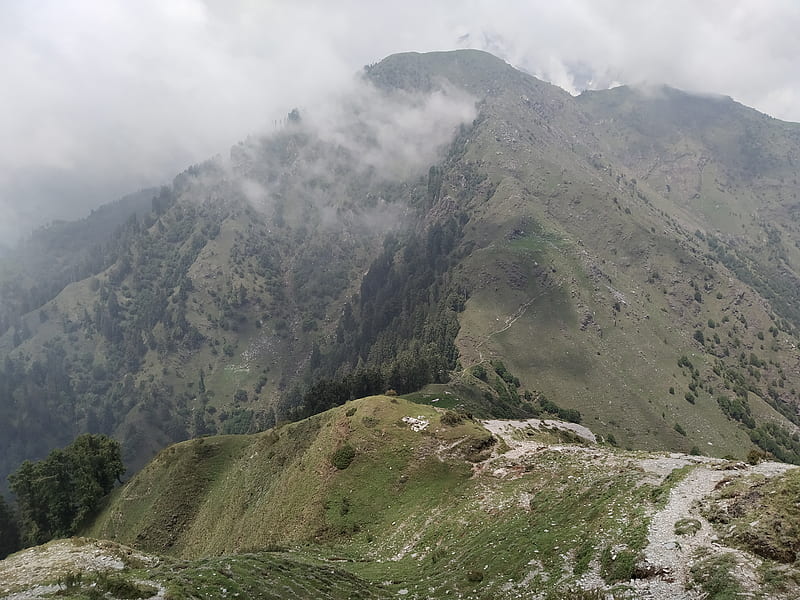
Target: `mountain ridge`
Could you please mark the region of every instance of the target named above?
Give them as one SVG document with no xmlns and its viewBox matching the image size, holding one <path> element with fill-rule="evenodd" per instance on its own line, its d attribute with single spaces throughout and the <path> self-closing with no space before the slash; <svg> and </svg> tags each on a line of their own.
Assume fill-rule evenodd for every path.
<svg viewBox="0 0 800 600">
<path fill-rule="evenodd" d="M 695 115 L 692 127 L 680 128 L 629 90 L 594 91 L 576 98 L 479 51 L 395 55 L 364 69 L 382 101 L 411 122 L 441 114 L 440 107 L 464 107 L 463 92 L 476 100 L 473 122 L 456 123 L 440 154 L 406 179 L 383 178 L 379 161 L 362 162 L 362 151 L 401 156 L 403 147 L 382 137 L 383 127 L 401 126 L 385 113 L 371 113 L 362 100 L 353 100 L 363 131 L 350 137 L 323 129 L 303 114 L 271 137 L 251 139 L 232 148 L 230 164 L 216 160 L 192 167 L 152 198 L 152 213 L 122 228 L 112 264 L 63 289 L 56 297 L 22 316 L 0 339 L 5 359 L 1 408 L 5 412 L 6 472 L 88 428 L 122 437 L 134 470 L 168 442 L 212 432 L 246 432 L 267 428 L 310 400 L 303 395 L 314 381 L 380 373 L 380 380 L 412 387 L 451 378 L 517 410 L 529 410 L 515 389 L 495 386 L 492 362 L 500 361 L 531 397 L 544 396 L 581 413 L 593 428 L 627 446 L 691 450 L 744 457 L 753 442 L 789 458 L 800 455 L 790 436 L 797 431 L 798 321 L 792 289 L 800 263 L 795 203 L 797 184 L 790 171 L 798 148 L 796 128 L 722 100 L 749 126 L 733 136 L 708 124 L 720 112 L 683 106 L 717 106 L 720 101 L 675 93 L 673 113 Z M 669 140 L 649 143 L 642 122 L 672 132 Z M 773 165 L 764 155 L 767 142 L 786 157 Z M 473 375 L 477 365 L 490 368 L 488 383 Z M 410 128 L 399 140 L 427 139 Z M 649 116 L 634 118 L 626 103 Z"/>
</svg>

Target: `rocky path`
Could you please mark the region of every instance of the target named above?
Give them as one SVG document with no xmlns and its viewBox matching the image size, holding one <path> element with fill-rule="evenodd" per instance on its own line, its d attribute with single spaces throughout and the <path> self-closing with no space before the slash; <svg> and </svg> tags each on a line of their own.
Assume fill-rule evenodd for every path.
<svg viewBox="0 0 800 600">
<path fill-rule="evenodd" d="M 768 477 L 778 476 L 796 467 L 785 463 L 764 462 L 754 466 L 711 458 L 674 453 L 637 458 L 618 455 L 598 446 L 563 445 L 559 446 L 526 439 L 516 432 L 531 427 L 538 429 L 543 425 L 567 429 L 590 441 L 594 441 L 594 435 L 585 427 L 569 423 L 531 419 L 522 421 L 500 420 L 483 421 L 483 425 L 496 436 L 504 440 L 509 450 L 501 455 L 504 459 L 516 461 L 545 447 L 552 450 L 585 454 L 588 460 L 601 458 L 605 460 L 622 461 L 635 465 L 659 482 L 676 469 L 690 465 L 695 466 L 686 477 L 672 488 L 666 505 L 653 514 L 648 533 L 648 544 L 643 552 L 645 565 L 655 576 L 631 581 L 635 598 L 645 600 L 699 600 L 705 597 L 703 591 L 686 589 L 694 554 L 701 548 L 711 554 L 734 553 L 740 568 L 736 574 L 746 588 L 758 585 L 757 569 L 761 560 L 748 553 L 725 546 L 718 545 L 716 536 L 709 522 L 700 514 L 699 502 L 712 493 L 719 482 L 724 479 L 758 474 Z M 675 530 L 676 522 L 691 518 L 699 528 L 694 534 L 678 535 Z M 591 582 L 603 584 L 598 575 Z"/>
<path fill-rule="evenodd" d="M 61 589 L 56 585 L 33 585 L 32 582 L 53 580 L 54 575 L 64 575 L 68 573 L 80 573 L 122 571 L 130 561 L 140 565 L 152 566 L 158 563 L 158 559 L 113 542 L 91 540 L 79 538 L 57 540 L 44 545 L 22 551 L 11 556 L 0 562 L 0 600 L 35 600 L 53 597 L 53 593 Z M 147 600 L 164 600 L 165 589 L 154 581 L 143 582 L 156 588 L 158 593 Z"/>
<path fill-rule="evenodd" d="M 697 466 L 687 477 L 672 489 L 666 506 L 653 516 L 648 534 L 648 545 L 644 552 L 646 562 L 654 567 L 656 571 L 663 574 L 657 578 L 642 580 L 639 589 L 643 598 L 680 600 L 701 597 L 685 590 L 685 584 L 687 580 L 689 559 L 698 548 L 711 546 L 714 535 L 710 524 L 700 515 L 695 506 L 698 501 L 712 492 L 717 483 L 723 479 L 728 471 L 714 470 L 704 466 Z M 701 528 L 693 536 L 678 536 L 675 532 L 675 525 L 678 521 L 689 518 L 698 520 Z"/>
<path fill-rule="evenodd" d="M 702 547 L 712 554 L 731 553 L 736 554 L 741 568 L 739 575 L 745 580 L 750 579 L 755 583 L 755 571 L 760 561 L 751 554 L 716 544 L 716 536 L 709 522 L 700 514 L 698 503 L 712 492 L 718 483 L 725 477 L 738 477 L 759 474 L 770 477 L 782 474 L 796 466 L 774 462 L 766 462 L 753 466 L 738 463 L 735 468 L 726 469 L 722 468 L 726 463 L 709 460 L 709 464 L 697 466 L 687 477 L 672 489 L 666 506 L 653 515 L 648 535 L 648 545 L 645 550 L 645 560 L 658 571 L 662 571 L 664 575 L 657 579 L 642 580 L 641 597 L 662 600 L 698 599 L 704 597 L 702 593 L 685 590 L 693 555 Z M 700 529 L 692 535 L 676 535 L 675 526 L 681 519 L 693 519 L 700 523 Z"/>
</svg>

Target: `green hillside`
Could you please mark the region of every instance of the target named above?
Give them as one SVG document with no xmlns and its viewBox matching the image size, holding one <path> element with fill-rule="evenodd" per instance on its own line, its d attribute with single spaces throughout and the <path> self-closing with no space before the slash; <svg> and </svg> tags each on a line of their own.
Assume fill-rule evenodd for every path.
<svg viewBox="0 0 800 600">
<path fill-rule="evenodd" d="M 578 552 L 583 556 L 573 575 L 556 586 L 563 586 L 578 578 L 609 544 L 637 553 L 645 544 L 647 507 L 658 494 L 658 480 L 643 486 L 642 471 L 624 457 L 588 463 L 578 454 L 542 450 L 533 462 L 517 465 L 501 460 L 490 467 L 481 464 L 501 443 L 480 425 L 453 413 L 391 397 L 378 396 L 358 400 L 312 418 L 253 436 L 227 436 L 189 441 L 167 448 L 126 485 L 116 491 L 85 535 L 131 544 L 144 551 L 190 559 L 280 548 L 297 548 L 302 555 L 339 561 L 345 569 L 372 582 L 392 581 L 391 589 L 409 589 L 415 594 L 468 593 L 471 589 L 500 590 L 506 581 L 536 580 L 539 587 L 564 570 L 563 553 Z M 536 547 L 540 563 L 532 570 L 530 549 Z M 420 430 L 401 419 L 411 418 L 427 424 Z"/>
<path fill-rule="evenodd" d="M 777 121 L 727 99 L 694 96 L 666 88 L 644 92 L 625 87 L 573 97 L 479 51 L 395 55 L 364 69 L 364 85 L 380 102 L 351 99 L 334 124 L 293 112 L 284 129 L 237 144 L 228 157 L 192 167 L 149 198 L 149 212 L 137 201 L 81 223 L 41 232 L 20 252 L 33 255 L 22 280 L 13 250 L 2 259 L 0 290 L 6 329 L 0 337 L 0 474 L 11 473 L 25 458 L 40 458 L 87 430 L 120 438 L 132 472 L 169 443 L 210 434 L 252 434 L 388 388 L 403 394 L 450 383 L 470 389 L 468 410 L 483 416 L 525 416 L 531 409 L 522 399 L 544 398 L 567 410 L 579 410 L 585 424 L 623 447 L 690 451 L 744 458 L 754 444 L 787 461 L 800 461 L 797 423 L 800 241 L 795 167 L 800 147 L 799 126 Z M 384 113 L 370 114 L 370 104 L 430 119 L 430 127 L 406 130 Z M 462 115 L 443 138 L 423 137 L 452 114 Z M 491 364 L 499 361 L 517 387 L 497 377 Z M 491 371 L 485 382 L 473 376 L 476 365 Z M 392 125 L 397 135 L 387 136 L 375 123 Z"/>
<path fill-rule="evenodd" d="M 684 597 L 691 588 L 706 594 L 743 593 L 755 598 L 788 599 L 798 595 L 795 545 L 797 469 L 775 462 L 744 463 L 688 455 L 626 451 L 590 441 L 592 432 L 570 423 L 534 420 L 473 420 L 461 413 L 392 396 L 372 396 L 258 434 L 206 437 L 170 446 L 109 497 L 105 506 L 79 537 L 25 550 L 0 561 L 0 595 L 56 593 L 63 598 L 116 598 L 211 599 L 223 596 L 257 598 L 301 597 L 328 598 L 601 598 Z M 768 516 L 758 528 L 746 524 L 758 510 Z M 770 534 L 780 521 L 787 530 L 777 537 Z"/>
</svg>

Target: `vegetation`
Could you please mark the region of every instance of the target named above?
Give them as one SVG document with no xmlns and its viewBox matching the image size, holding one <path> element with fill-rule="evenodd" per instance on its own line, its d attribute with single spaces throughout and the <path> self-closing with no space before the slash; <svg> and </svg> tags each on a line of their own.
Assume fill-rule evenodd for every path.
<svg viewBox="0 0 800 600">
<path fill-rule="evenodd" d="M 705 512 L 710 521 L 718 527 L 724 540 L 769 560 L 789 564 L 794 563 L 800 550 L 800 508 L 797 504 L 797 499 L 800 495 L 800 473 L 793 469 L 781 477 L 766 481 L 760 478 L 752 479 L 743 484 L 723 486 L 706 505 Z"/>
<path fill-rule="evenodd" d="M 9 477 L 11 488 L 17 497 L 22 542 L 26 545 L 40 544 L 54 538 L 72 535 L 85 520 L 97 510 L 101 499 L 109 493 L 125 470 L 122 463 L 119 443 L 103 435 L 83 434 L 64 450 L 53 450 L 46 459 L 34 463 L 27 461 Z"/>
<path fill-rule="evenodd" d="M 13 509 L 0 494 L 0 560 L 19 549 L 20 547 L 20 538 L 17 518 L 13 511 Z"/>
<path fill-rule="evenodd" d="M 287 127 L 267 137 L 252 137 L 231 149 L 231 169 L 215 160 L 191 167 L 166 186 L 102 209 L 82 222 L 54 224 L 0 258 L 0 481 L 26 460 L 38 461 L 84 432 L 119 438 L 126 463 L 135 471 L 168 443 L 215 434 L 251 434 L 392 388 L 402 395 L 423 393 L 425 386 L 471 387 L 450 409 L 497 417 L 542 414 L 589 424 L 605 439 L 626 448 L 704 450 L 743 458 L 752 444 L 784 460 L 800 461 L 791 423 L 797 424 L 800 382 L 793 366 L 799 326 L 795 128 L 732 102 L 669 90 L 653 98 L 624 87 L 571 97 L 481 52 L 394 56 L 365 70 L 365 76 L 385 94 L 429 92 L 446 80 L 476 98 L 477 115 L 424 164 L 364 167 L 364 155 L 319 138 L 305 115 L 293 112 Z M 685 176 L 685 162 L 706 164 L 701 175 Z M 575 143 L 575 123 L 589 123 L 590 134 Z M 680 436 L 673 424 L 692 423 Z"/>
<path fill-rule="evenodd" d="M 543 590 L 559 589 L 571 583 L 554 576 L 564 571 L 563 553 L 579 550 L 586 564 L 600 559 L 607 543 L 619 544 L 621 552 L 613 559 L 609 577 L 621 577 L 631 555 L 637 555 L 645 545 L 651 490 L 625 462 L 602 466 L 559 452 L 541 451 L 519 477 L 500 479 L 488 474 L 474 476 L 470 457 L 492 439 L 480 425 L 467 418 L 453 419 L 433 408 L 394 397 L 379 396 L 360 400 L 262 434 L 198 439 L 171 447 L 115 494 L 86 534 L 135 543 L 139 547 L 185 559 L 227 554 L 220 562 L 321 559 L 369 584 L 374 592 L 395 595 L 401 590 L 427 597 L 442 597 L 479 588 L 499 595 L 509 581 Z M 338 449 L 349 446 L 357 455 L 344 470 L 330 464 Z M 236 576 L 208 569 L 208 585 L 240 585 Z M 532 547 L 541 563 L 542 575 L 526 584 Z M 404 425 L 403 416 L 430 422 L 421 432 Z M 176 570 L 188 585 L 201 571 Z M 193 458 L 201 448 L 206 448 L 203 460 Z M 272 552 L 293 547 L 289 555 Z M 228 485 L 235 473 L 237 485 Z"/>
<path fill-rule="evenodd" d="M 737 566 L 736 560 L 733 554 L 728 553 L 718 556 L 709 557 L 699 561 L 691 567 L 691 573 L 695 586 L 701 589 L 709 600 L 734 600 L 741 596 L 742 589 L 736 578 L 731 573 Z"/>
<path fill-rule="evenodd" d="M 344 444 L 334 452 L 331 458 L 331 462 L 337 469 L 342 470 L 346 469 L 352 462 L 356 455 L 355 449 L 348 444 Z"/>
</svg>

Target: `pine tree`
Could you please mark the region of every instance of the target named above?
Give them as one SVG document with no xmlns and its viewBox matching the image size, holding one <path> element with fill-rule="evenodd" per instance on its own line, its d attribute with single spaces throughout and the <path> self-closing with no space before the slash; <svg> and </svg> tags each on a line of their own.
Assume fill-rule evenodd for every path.
<svg viewBox="0 0 800 600">
<path fill-rule="evenodd" d="M 8 555 L 20 549 L 19 530 L 15 514 L 11 506 L 8 505 L 2 495 L 0 495 L 0 561 Z"/>
</svg>

